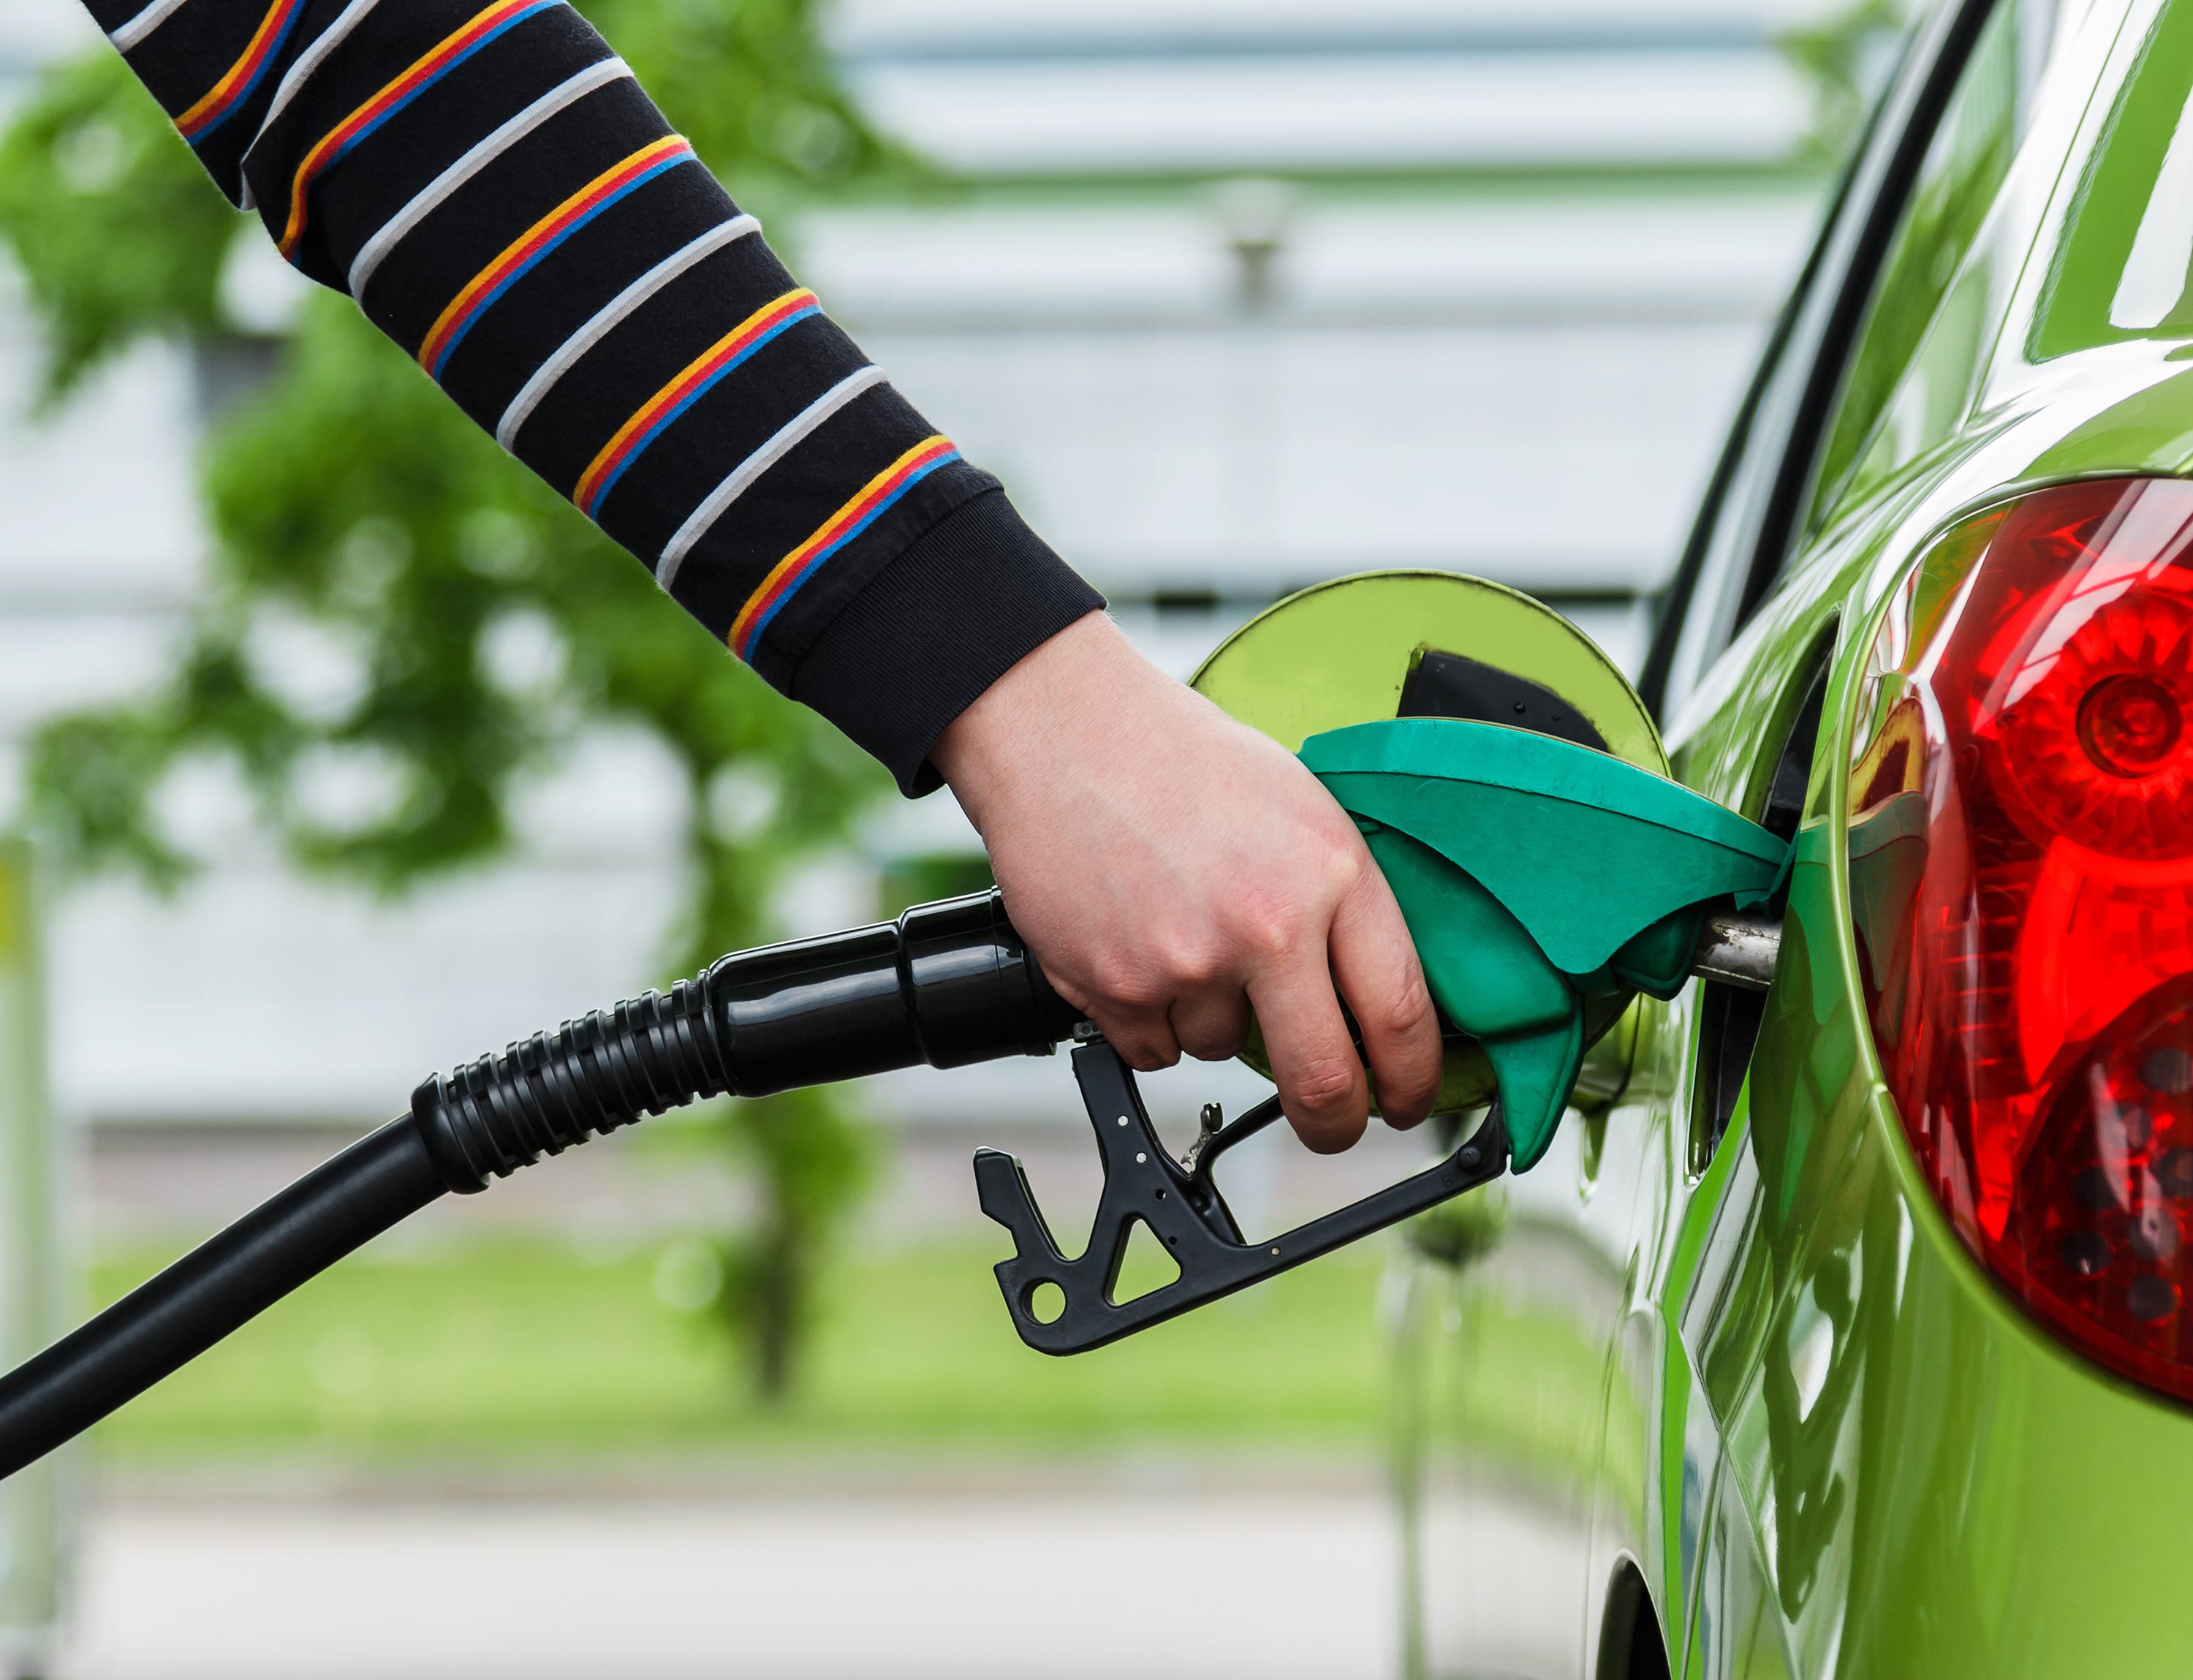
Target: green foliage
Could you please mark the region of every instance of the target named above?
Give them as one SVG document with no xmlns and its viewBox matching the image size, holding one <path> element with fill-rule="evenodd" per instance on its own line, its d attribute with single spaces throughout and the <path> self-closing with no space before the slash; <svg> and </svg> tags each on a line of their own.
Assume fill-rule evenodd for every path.
<svg viewBox="0 0 2193 1680">
<path fill-rule="evenodd" d="M 838 1219 L 869 1182 L 873 1159 L 859 1136 L 835 1121 L 834 1104 L 827 1092 L 792 1091 L 742 1104 L 736 1143 L 773 1193 L 749 1229 L 733 1235 L 718 1245 L 723 1282 L 714 1304 L 724 1320 L 747 1344 L 756 1390 L 767 1396 L 785 1392 L 792 1378 L 788 1361 L 813 1307 L 815 1256 L 824 1248 Z"/>
<path fill-rule="evenodd" d="M 762 215 L 825 193 L 925 180 L 925 166 L 871 129 L 839 83 L 818 37 L 816 0 L 578 0 L 578 9 L 610 39 L 698 152 L 747 207 Z"/>
<path fill-rule="evenodd" d="M 770 935 L 769 906 L 789 863 L 842 841 L 857 811 L 886 786 L 880 771 L 823 723 L 776 696 L 657 590 L 646 571 L 503 453 L 341 298 L 318 293 L 304 309 L 270 383 L 225 413 L 206 439 L 203 493 L 215 540 L 208 587 L 165 680 L 132 702 L 54 720 L 32 743 L 29 799 L 32 818 L 80 868 L 127 868 L 171 886 L 195 863 L 163 817 L 163 790 L 179 769 L 209 761 L 230 768 L 297 864 L 396 893 L 438 872 L 490 860 L 511 845 L 512 794 L 583 730 L 621 726 L 651 737 L 684 773 L 693 902 L 675 957 L 679 971 Z M 53 343 L 52 389 L 63 393 L 100 359 L 146 336 L 219 337 L 219 273 L 238 222 L 117 60 L 105 51 L 52 72 L 0 143 L 0 233 L 13 249 Z M 911 172 L 913 166 L 862 123 L 816 42 L 812 0 L 602 0 L 588 8 L 695 145 L 733 185 L 780 201 Z M 865 1145 L 839 1098 L 814 1092 L 726 1107 L 720 1130 L 763 1187 L 755 1228 L 732 1239 L 728 1316 L 750 1340 L 759 1382 L 772 1396 L 787 1384 L 816 1256 L 864 1182 Z"/>
<path fill-rule="evenodd" d="M 200 169 L 158 107 L 116 54 L 102 50 L 49 72 L 0 138 L 0 238 L 11 247 L 46 330 L 48 398 L 63 396 L 105 357 L 148 334 L 204 335 L 218 328 L 221 261 L 242 220 Z"/>
<path fill-rule="evenodd" d="M 1812 86 L 1813 112 L 1802 150 L 1807 160 L 1831 167 L 1841 165 L 1862 135 L 1874 103 L 1886 84 L 1899 44 L 1907 32 L 1910 8 L 1901 0 L 1855 0 L 1809 26 L 1787 31 L 1778 37 L 1778 46 Z"/>
</svg>

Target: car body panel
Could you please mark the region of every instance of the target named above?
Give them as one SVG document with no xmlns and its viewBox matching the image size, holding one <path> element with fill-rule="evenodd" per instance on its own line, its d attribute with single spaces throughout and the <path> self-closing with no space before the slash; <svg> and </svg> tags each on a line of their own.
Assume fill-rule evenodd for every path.
<svg viewBox="0 0 2193 1680">
<path fill-rule="evenodd" d="M 1734 1117 L 1709 1161 L 1700 1158 L 1702 985 L 1637 1010 L 1628 1084 L 1597 1116 L 1571 1115 L 1544 1163 L 1482 1201 L 1469 1242 L 1413 1245 L 1395 1291 L 1403 1384 L 1396 1437 L 1410 1562 L 1411 1671 L 1420 1675 L 1623 1676 L 1612 1610 L 1626 1571 L 1644 1585 L 1675 1673 L 1707 1677 L 2163 1675 L 2193 1662 L 2193 1607 L 2164 1514 L 2193 1503 L 2193 1415 L 2068 1352 L 1998 1290 L 1957 1239 L 1918 1173 L 1884 1085 L 1858 989 L 1845 838 L 1852 720 L 1883 612 L 1932 538 L 1978 507 L 2064 478 L 2193 469 L 2193 325 L 2095 261 L 2095 230 L 2159 215 L 2176 151 L 2192 158 L 2193 0 L 2069 0 L 2016 147 L 1975 163 L 1987 208 L 1910 220 L 1885 270 L 1928 273 L 1926 330 L 1861 334 L 1855 361 L 1891 360 L 1846 386 L 1841 437 L 1832 427 L 1795 554 L 1771 595 L 1686 696 L 1669 739 L 1678 778 L 1755 816 L 1807 690 L 1825 665 L 1822 727 L 1798 829 L 1780 965 Z"/>
</svg>

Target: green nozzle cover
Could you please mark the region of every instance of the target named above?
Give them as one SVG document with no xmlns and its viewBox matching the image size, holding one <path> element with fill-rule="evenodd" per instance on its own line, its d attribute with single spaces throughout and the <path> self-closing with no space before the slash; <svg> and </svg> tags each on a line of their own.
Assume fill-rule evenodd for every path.
<svg viewBox="0 0 2193 1680">
<path fill-rule="evenodd" d="M 1686 788 L 1606 754 L 1537 733 L 1454 719 L 1411 718 L 1377 720 L 1310 737 L 1300 757 L 1361 827 L 1409 924 L 1432 994 L 1450 1020 L 1480 1041 L 1495 1072 L 1517 1171 L 1533 1166 L 1550 1143 L 1582 1062 L 1583 997 L 1633 989 L 1669 997 L 1683 983 L 1706 906 L 1727 896 L 1746 909 L 1772 892 L 1788 848 L 1766 831 Z"/>
</svg>

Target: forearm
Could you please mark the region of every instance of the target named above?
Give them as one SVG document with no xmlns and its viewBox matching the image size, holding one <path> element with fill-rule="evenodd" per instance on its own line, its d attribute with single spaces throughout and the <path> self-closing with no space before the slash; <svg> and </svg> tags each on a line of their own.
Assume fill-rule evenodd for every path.
<svg viewBox="0 0 2193 1680">
<path fill-rule="evenodd" d="M 775 685 L 819 709 L 915 788 L 936 734 L 1017 659 L 1100 601 L 1021 521 L 996 485 L 925 421 L 798 284 L 592 28 L 557 0 L 88 0 L 92 9 L 232 198 L 253 204 L 288 258 L 309 277 L 347 292 L 472 418 L 650 567 L 664 589 Z"/>
<path fill-rule="evenodd" d="M 1440 1034 L 1400 913 L 1350 822 L 1297 760 L 1151 668 L 1095 609 L 1099 599 L 1022 524 L 996 485 L 926 423 L 797 284 L 589 26 L 557 0 L 87 0 L 232 198 L 251 200 L 289 259 L 307 276 L 344 290 L 480 424 L 648 565 L 663 588 L 771 682 L 825 714 L 918 790 L 935 754 L 983 833 L 1014 917 L 1059 985 L 1140 1066 L 1236 1050 L 1256 1010 L 1290 1115 L 1319 1148 L 1341 1147 L 1361 1130 L 1370 1093 L 1340 1003 L 1353 1011 L 1389 1119 L 1420 1118 L 1439 1087 Z"/>
</svg>

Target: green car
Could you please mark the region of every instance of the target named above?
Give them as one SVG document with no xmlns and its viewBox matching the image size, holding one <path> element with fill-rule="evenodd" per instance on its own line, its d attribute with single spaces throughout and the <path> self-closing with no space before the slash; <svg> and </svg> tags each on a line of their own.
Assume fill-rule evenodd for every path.
<svg viewBox="0 0 2193 1680">
<path fill-rule="evenodd" d="M 1395 1290 L 1410 1668 L 1419 1677 L 2130 1677 L 2193 1672 L 2193 1582 L 2178 1525 L 2193 1495 L 2193 0 L 1953 0 L 1917 26 L 1735 424 L 1642 678 L 1679 778 L 1795 841 L 1775 984 L 1766 995 L 1695 982 L 1667 1004 L 1641 999 L 1594 1051 L 1577 1101 L 1543 1163 L 1418 1223 Z"/>
</svg>

